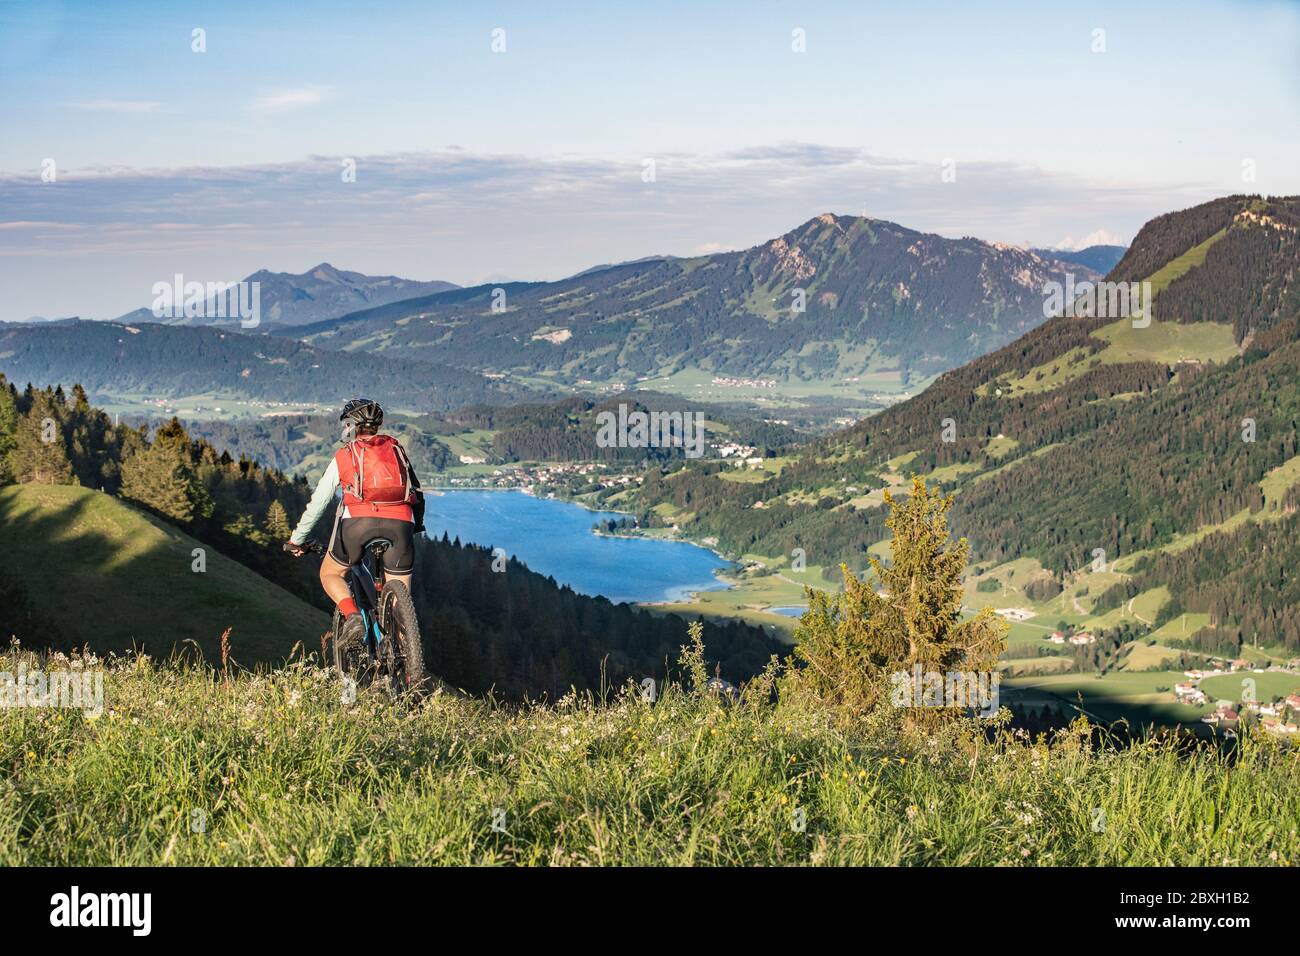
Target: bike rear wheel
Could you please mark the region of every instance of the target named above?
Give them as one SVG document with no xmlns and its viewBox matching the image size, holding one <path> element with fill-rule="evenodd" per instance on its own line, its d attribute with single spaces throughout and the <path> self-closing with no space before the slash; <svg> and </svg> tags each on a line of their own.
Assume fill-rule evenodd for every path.
<svg viewBox="0 0 1300 956">
<path fill-rule="evenodd" d="M 421 696 L 425 693 L 427 684 L 423 656 L 423 650 L 415 610 L 410 593 L 402 583 L 394 581 L 385 584 L 380 599 L 380 620 L 384 638 L 381 649 L 381 655 L 386 666 L 391 689 L 394 693 Z"/>
</svg>

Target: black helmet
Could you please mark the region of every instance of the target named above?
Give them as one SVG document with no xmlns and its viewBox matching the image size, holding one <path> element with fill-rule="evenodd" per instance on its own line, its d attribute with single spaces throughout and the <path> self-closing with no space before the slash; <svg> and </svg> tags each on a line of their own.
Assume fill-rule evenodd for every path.
<svg viewBox="0 0 1300 956">
<path fill-rule="evenodd" d="M 365 426 L 377 428 L 382 426 L 384 414 L 382 408 L 378 403 L 366 398 L 354 398 L 346 403 L 343 409 L 339 420 L 358 426 Z"/>
</svg>

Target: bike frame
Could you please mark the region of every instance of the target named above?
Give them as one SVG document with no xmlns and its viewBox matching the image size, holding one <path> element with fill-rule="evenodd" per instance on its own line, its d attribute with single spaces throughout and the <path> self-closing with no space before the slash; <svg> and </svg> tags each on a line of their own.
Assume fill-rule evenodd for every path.
<svg viewBox="0 0 1300 956">
<path fill-rule="evenodd" d="M 367 639 L 372 641 L 375 649 L 382 642 L 383 636 L 378 617 L 379 597 L 383 587 L 383 574 L 381 569 L 377 577 L 372 565 L 376 560 L 373 553 L 367 548 L 362 561 L 350 567 L 347 577 L 350 590 L 366 625 Z"/>
<path fill-rule="evenodd" d="M 382 555 L 392 543 L 386 539 L 378 538 L 366 543 L 360 560 L 349 567 L 345 579 L 366 627 L 368 649 L 372 657 L 377 658 L 379 647 L 384 639 L 380 619 L 380 601 L 385 581 L 383 570 Z M 327 548 L 316 541 L 308 541 L 302 547 L 322 555 L 327 554 Z M 288 550 L 291 546 L 287 543 L 283 546 Z"/>
</svg>

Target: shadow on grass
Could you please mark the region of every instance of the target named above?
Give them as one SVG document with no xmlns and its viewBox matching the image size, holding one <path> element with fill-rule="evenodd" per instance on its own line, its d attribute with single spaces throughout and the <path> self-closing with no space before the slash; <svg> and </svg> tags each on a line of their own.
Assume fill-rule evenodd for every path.
<svg viewBox="0 0 1300 956">
<path fill-rule="evenodd" d="M 114 497 L 86 489 L 67 486 L 20 485 L 0 488 L 0 589 L 13 596 L 15 613 L 5 613 L 6 639 L 11 633 L 32 649 L 68 650 L 85 646 L 99 653 L 141 650 L 160 657 L 192 641 L 210 662 L 220 659 L 220 634 L 230 626 L 233 657 L 243 665 L 283 662 L 297 642 L 319 652 L 319 636 L 328 624 L 328 617 L 257 574 L 171 526 Z"/>
</svg>

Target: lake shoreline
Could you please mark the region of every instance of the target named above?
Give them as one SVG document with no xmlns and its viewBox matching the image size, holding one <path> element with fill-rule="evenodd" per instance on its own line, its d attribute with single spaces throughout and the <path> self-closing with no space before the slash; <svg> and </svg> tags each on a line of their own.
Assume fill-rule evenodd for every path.
<svg viewBox="0 0 1300 956">
<path fill-rule="evenodd" d="M 686 544 L 708 552 L 725 565 L 714 570 L 713 574 L 720 587 L 691 589 L 683 595 L 652 600 L 627 602 L 635 606 L 653 610 L 674 609 L 673 613 L 707 612 L 708 608 L 701 595 L 729 593 L 737 597 L 745 597 L 751 590 L 739 575 L 741 561 L 731 557 L 714 545 L 674 532 L 672 537 L 661 537 L 648 534 L 642 529 L 612 531 L 590 528 L 589 533 L 598 538 L 661 542 L 669 544 Z M 436 488 L 440 495 L 469 492 L 515 492 L 537 501 L 550 501 L 575 505 L 592 514 L 616 515 L 620 517 L 634 517 L 632 513 L 595 507 L 583 499 L 559 496 L 541 497 L 520 487 L 494 488 Z M 793 606 L 788 603 L 757 609 L 761 613 L 796 622 L 798 617 L 780 613 L 772 608 Z M 732 615 L 729 620 L 744 621 L 743 615 Z"/>
<path fill-rule="evenodd" d="M 594 507 L 590 503 L 551 495 L 542 496 L 517 488 L 438 488 L 428 503 L 426 522 L 431 536 L 453 535 L 463 542 L 505 550 L 532 570 L 582 593 L 636 606 L 697 600 L 700 594 L 726 591 L 736 586 L 734 563 L 714 549 L 680 539 L 604 533 L 592 524 L 633 517 L 625 512 Z M 486 495 L 490 491 L 517 491 L 519 496 Z"/>
</svg>

